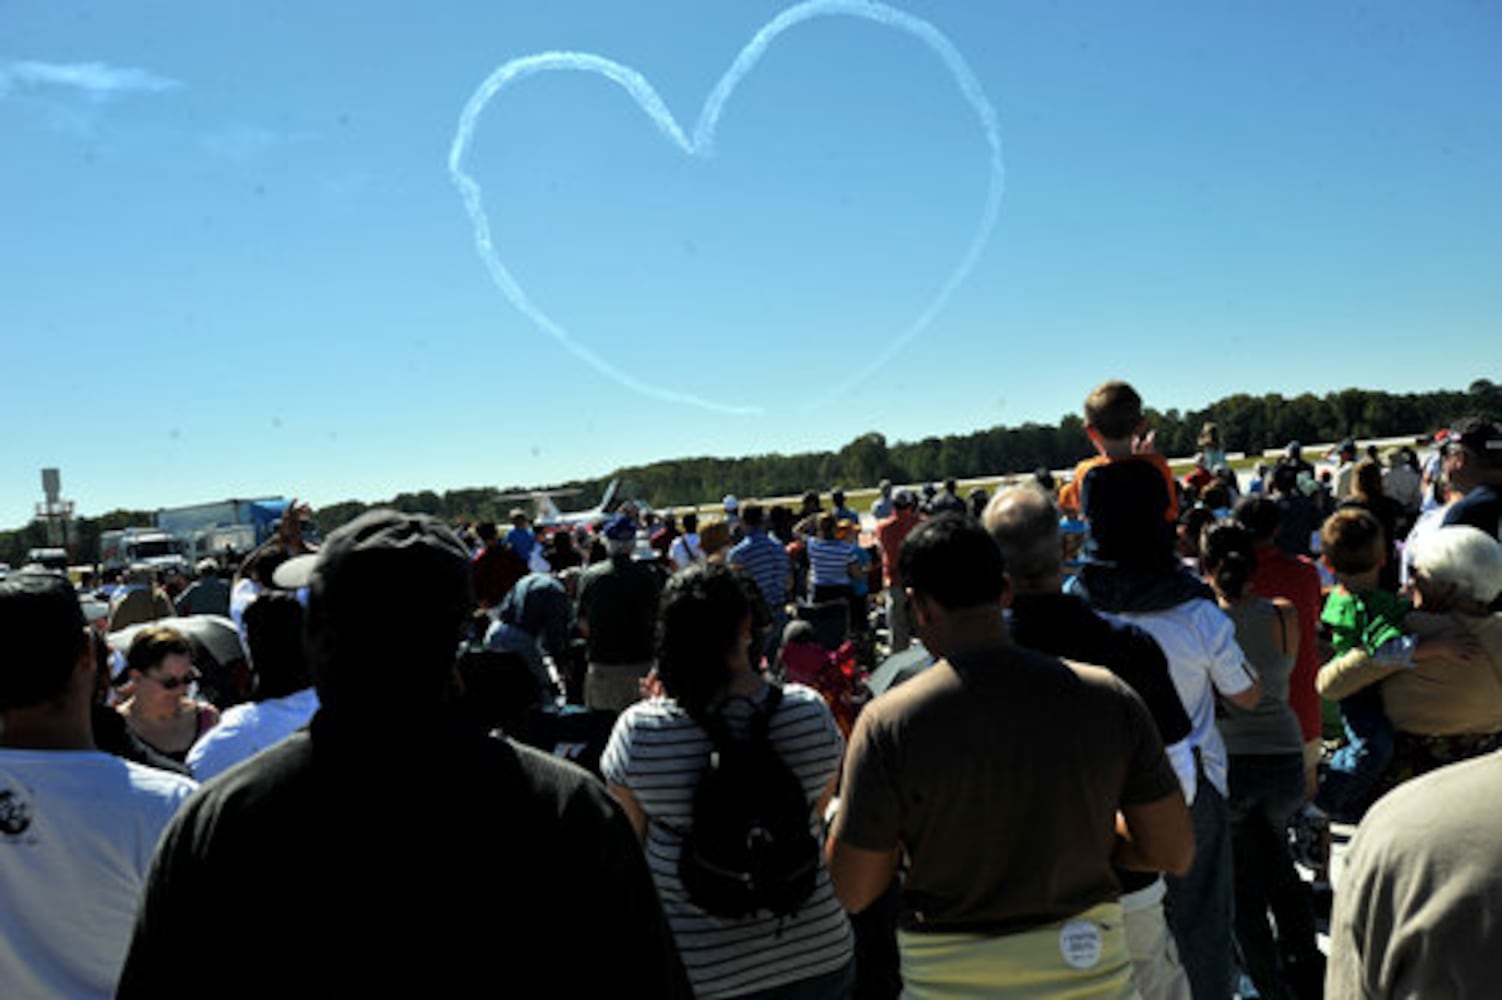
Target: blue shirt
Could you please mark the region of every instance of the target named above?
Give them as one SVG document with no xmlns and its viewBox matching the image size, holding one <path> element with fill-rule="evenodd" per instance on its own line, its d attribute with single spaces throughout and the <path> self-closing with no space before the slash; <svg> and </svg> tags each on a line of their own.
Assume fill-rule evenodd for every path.
<svg viewBox="0 0 1502 1000">
<path fill-rule="evenodd" d="M 535 536 L 530 530 L 523 528 L 512 528 L 506 535 L 504 539 L 505 544 L 524 562 L 528 561 L 535 543 Z"/>
<path fill-rule="evenodd" d="M 786 583 L 790 570 L 790 560 L 784 547 L 769 536 L 765 530 L 755 530 L 748 533 L 744 539 L 732 548 L 727 558 L 732 565 L 740 566 L 755 582 L 768 606 L 776 614 L 786 602 Z"/>
</svg>

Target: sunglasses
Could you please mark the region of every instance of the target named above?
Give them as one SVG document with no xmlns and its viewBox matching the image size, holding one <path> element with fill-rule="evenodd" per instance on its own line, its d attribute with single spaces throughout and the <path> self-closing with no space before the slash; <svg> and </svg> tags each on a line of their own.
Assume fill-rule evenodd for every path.
<svg viewBox="0 0 1502 1000">
<path fill-rule="evenodd" d="M 165 690 L 172 691 L 198 681 L 202 677 L 198 671 L 192 671 L 184 675 L 179 676 L 159 677 L 149 675 L 153 681 Z"/>
</svg>

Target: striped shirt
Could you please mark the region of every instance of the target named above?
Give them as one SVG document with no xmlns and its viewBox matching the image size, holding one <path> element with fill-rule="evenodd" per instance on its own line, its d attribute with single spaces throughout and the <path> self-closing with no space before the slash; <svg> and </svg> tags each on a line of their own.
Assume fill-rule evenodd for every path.
<svg viewBox="0 0 1502 1000">
<path fill-rule="evenodd" d="M 645 847 L 650 870 L 697 997 L 726 997 L 769 988 L 836 971 L 852 958 L 853 938 L 849 922 L 834 896 L 822 861 L 815 892 L 794 915 L 781 919 L 766 913 L 734 921 L 709 915 L 689 901 L 676 872 L 682 841 L 667 828 L 682 829 L 692 824 L 692 801 L 699 774 L 706 765 L 711 744 L 703 730 L 670 698 L 656 698 L 631 706 L 618 718 L 600 765 L 607 782 L 630 789 L 649 819 Z M 786 685 L 782 704 L 771 721 L 769 736 L 776 750 L 803 783 L 810 805 L 810 824 L 815 832 L 812 808 L 839 766 L 845 743 L 822 697 L 802 685 Z M 743 731 L 752 707 L 744 700 L 731 700 L 724 710 L 734 730 Z M 765 688 L 757 697 L 758 704 L 765 700 Z"/>
<path fill-rule="evenodd" d="M 790 561 L 785 548 L 763 531 L 753 531 L 732 548 L 727 558 L 732 565 L 739 566 L 754 580 L 768 606 L 775 613 L 786 604 L 786 584 L 790 569 Z"/>
<path fill-rule="evenodd" d="M 847 541 L 812 538 L 807 541 L 807 550 L 810 562 L 810 581 L 812 586 L 849 586 L 853 583 L 849 565 L 858 558 L 855 544 Z"/>
</svg>

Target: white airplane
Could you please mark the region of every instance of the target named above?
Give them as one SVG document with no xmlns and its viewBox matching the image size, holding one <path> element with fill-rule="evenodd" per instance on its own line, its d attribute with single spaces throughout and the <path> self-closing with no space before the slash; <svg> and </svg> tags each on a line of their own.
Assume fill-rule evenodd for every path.
<svg viewBox="0 0 1502 1000">
<path fill-rule="evenodd" d="M 539 490 L 522 493 L 504 495 L 496 499 L 503 501 L 532 500 L 537 505 L 532 523 L 537 527 L 551 527 L 584 525 L 593 526 L 615 512 L 622 502 L 618 495 L 619 489 L 619 479 L 612 479 L 605 489 L 600 502 L 597 506 L 583 510 L 564 512 L 556 505 L 555 498 L 577 495 L 578 490 Z"/>
</svg>

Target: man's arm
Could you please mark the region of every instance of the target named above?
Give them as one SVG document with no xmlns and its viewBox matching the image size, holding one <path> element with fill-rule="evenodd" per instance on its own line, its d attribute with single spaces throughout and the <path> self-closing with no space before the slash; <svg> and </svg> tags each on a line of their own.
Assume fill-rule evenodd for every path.
<svg viewBox="0 0 1502 1000">
<path fill-rule="evenodd" d="M 1181 791 L 1177 789 L 1155 801 L 1123 806 L 1117 816 L 1117 841 L 1112 857 L 1113 863 L 1126 869 L 1184 875 L 1192 865 L 1195 847 L 1193 828 L 1190 814 Z"/>
<path fill-rule="evenodd" d="M 873 851 L 852 846 L 838 839 L 836 822 L 836 832 L 832 832 L 826 843 L 826 862 L 835 896 L 849 913 L 857 913 L 869 906 L 886 892 L 896 874 L 901 848 L 897 847 L 886 851 Z"/>
<path fill-rule="evenodd" d="M 878 740 L 873 736 L 880 706 L 869 706 L 858 718 L 845 755 L 840 805 L 825 846 L 825 857 L 835 895 L 848 912 L 857 913 L 869 906 L 890 887 L 903 849 L 900 842 L 900 805 L 892 776 L 887 773 L 884 754 L 878 749 Z M 852 838 L 869 846 L 855 846 Z"/>
<path fill-rule="evenodd" d="M 639 841 L 645 841 L 647 818 L 644 810 L 632 791 L 623 785 L 609 782 L 606 789 L 622 808 L 636 834 Z"/>
</svg>

